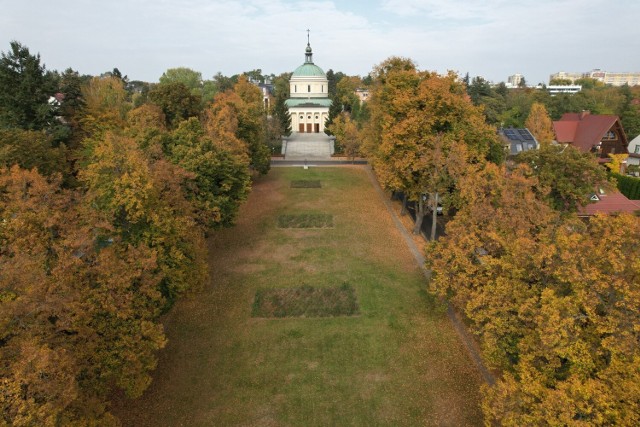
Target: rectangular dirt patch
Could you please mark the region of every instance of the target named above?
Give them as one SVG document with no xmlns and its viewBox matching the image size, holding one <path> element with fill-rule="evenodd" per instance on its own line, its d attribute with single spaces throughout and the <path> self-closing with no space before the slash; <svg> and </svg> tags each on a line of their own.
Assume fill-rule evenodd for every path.
<svg viewBox="0 0 640 427">
<path fill-rule="evenodd" d="M 286 214 L 278 216 L 278 228 L 333 228 L 333 215 L 328 214 L 308 213 L 303 214 Z"/>
<path fill-rule="evenodd" d="M 318 288 L 307 285 L 294 288 L 266 289 L 257 289 L 252 310 L 252 317 L 271 318 L 298 317 L 321 317 L 352 316 L 360 314 L 355 292 L 352 286 L 347 283 L 340 286 L 325 288 Z"/>
<path fill-rule="evenodd" d="M 317 180 L 293 180 L 295 181 L 291 181 L 291 188 L 321 188 L 321 181 Z"/>
</svg>

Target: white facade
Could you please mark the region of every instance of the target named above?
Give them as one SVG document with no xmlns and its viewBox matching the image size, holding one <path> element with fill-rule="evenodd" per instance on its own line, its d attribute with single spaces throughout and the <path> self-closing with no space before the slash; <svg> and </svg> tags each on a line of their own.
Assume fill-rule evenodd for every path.
<svg viewBox="0 0 640 427">
<path fill-rule="evenodd" d="M 629 142 L 628 149 L 629 157 L 626 159 L 627 165 L 640 165 L 640 135 L 639 135 Z"/>
<path fill-rule="evenodd" d="M 516 74 L 509 76 L 507 80 L 507 86 L 512 88 L 519 87 L 524 77 L 522 74 Z"/>
<path fill-rule="evenodd" d="M 325 124 L 329 117 L 329 108 L 313 106 L 301 106 L 299 107 L 290 107 L 289 111 L 291 118 L 291 124 L 292 132 L 305 133 L 322 133 L 325 129 Z"/>
</svg>

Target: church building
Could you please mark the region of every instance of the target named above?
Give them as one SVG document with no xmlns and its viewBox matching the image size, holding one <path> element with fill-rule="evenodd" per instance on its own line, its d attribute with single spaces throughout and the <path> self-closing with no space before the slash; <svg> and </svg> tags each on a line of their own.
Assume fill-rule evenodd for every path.
<svg viewBox="0 0 640 427">
<path fill-rule="evenodd" d="M 291 128 L 294 133 L 324 133 L 325 123 L 328 119 L 331 101 L 328 97 L 328 81 L 326 75 L 322 69 L 313 63 L 312 51 L 309 40 L 305 52 L 305 62 L 294 71 L 290 80 L 290 98 L 285 101 L 291 117 Z"/>
</svg>

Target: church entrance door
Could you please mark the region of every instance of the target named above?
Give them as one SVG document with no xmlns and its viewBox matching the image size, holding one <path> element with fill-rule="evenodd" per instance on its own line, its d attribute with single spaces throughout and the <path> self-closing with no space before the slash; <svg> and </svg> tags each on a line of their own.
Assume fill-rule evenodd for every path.
<svg viewBox="0 0 640 427">
<path fill-rule="evenodd" d="M 307 131 L 308 133 L 312 133 L 312 125 L 311 123 L 307 123 Z"/>
<path fill-rule="evenodd" d="M 301 123 L 299 125 L 299 131 L 300 133 L 304 133 L 304 125 L 305 124 Z"/>
<path fill-rule="evenodd" d="M 319 133 L 320 131 L 319 124 L 317 123 L 315 124 L 314 125 L 315 129 L 314 130 L 315 133 Z"/>
</svg>

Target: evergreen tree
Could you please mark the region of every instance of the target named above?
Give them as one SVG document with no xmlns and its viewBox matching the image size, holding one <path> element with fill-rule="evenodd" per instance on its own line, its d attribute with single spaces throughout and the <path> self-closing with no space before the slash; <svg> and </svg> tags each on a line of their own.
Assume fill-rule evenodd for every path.
<svg viewBox="0 0 640 427">
<path fill-rule="evenodd" d="M 2 52 L 0 60 L 0 127 L 15 127 L 27 130 L 39 130 L 47 128 L 54 122 L 54 112 L 48 101 L 55 92 L 56 88 L 55 75 L 47 71 L 44 65 L 40 63 L 40 56 L 31 54 L 28 48 L 14 40 L 10 44 L 10 52 Z"/>
</svg>

